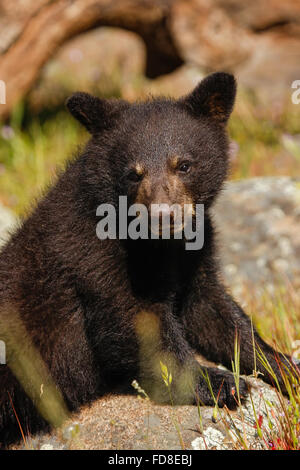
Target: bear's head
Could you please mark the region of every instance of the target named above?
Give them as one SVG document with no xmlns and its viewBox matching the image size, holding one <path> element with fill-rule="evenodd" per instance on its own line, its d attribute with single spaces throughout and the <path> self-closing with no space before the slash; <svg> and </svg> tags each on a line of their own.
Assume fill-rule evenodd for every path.
<svg viewBox="0 0 300 470">
<path fill-rule="evenodd" d="M 88 184 L 93 186 L 95 194 L 99 194 L 98 202 L 111 202 L 114 196 L 127 196 L 130 204 L 140 203 L 149 208 L 151 204 L 163 204 L 170 207 L 175 204 L 203 204 L 208 208 L 218 192 L 227 174 L 228 164 L 228 142 L 226 130 L 226 124 L 233 108 L 236 91 L 236 82 L 232 75 L 224 73 L 214 73 L 204 78 L 190 94 L 178 100 L 160 98 L 131 104 L 122 100 L 103 100 L 85 93 L 76 93 L 67 100 L 68 110 L 93 134 L 86 153 L 87 177 Z M 103 186 L 109 201 L 100 200 Z"/>
</svg>

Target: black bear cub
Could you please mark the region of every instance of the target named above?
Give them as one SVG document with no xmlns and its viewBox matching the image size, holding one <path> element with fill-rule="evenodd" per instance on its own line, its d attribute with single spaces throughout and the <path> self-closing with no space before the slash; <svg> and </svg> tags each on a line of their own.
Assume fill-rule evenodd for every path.
<svg viewBox="0 0 300 470">
<path fill-rule="evenodd" d="M 162 379 L 162 369 L 166 366 L 172 377 L 170 384 L 175 404 L 197 404 L 212 405 L 214 401 L 207 383 L 208 378 L 220 405 L 234 408 L 236 404 L 235 383 L 231 372 L 217 368 L 201 367 L 194 357 L 196 352 L 231 369 L 236 334 L 240 343 L 240 369 L 242 374 L 252 374 L 254 367 L 253 340 L 250 320 L 225 289 L 220 280 L 210 209 L 226 178 L 228 166 L 228 146 L 226 124 L 233 107 L 236 91 L 235 79 L 230 74 L 216 73 L 207 77 L 187 96 L 178 100 L 162 98 L 131 104 L 125 101 L 103 100 L 84 93 L 76 93 L 67 102 L 68 110 L 88 129 L 92 137 L 81 154 L 69 164 L 66 170 L 3 249 L 0 258 L 0 339 L 6 347 L 6 364 L 0 366 L 0 442 L 3 447 L 20 438 L 20 424 L 25 434 L 49 429 L 49 424 L 60 425 L 68 413 L 108 392 L 134 392 L 131 383 L 135 378 L 154 400 L 165 403 L 169 396 Z M 204 246 L 198 250 L 187 250 L 184 238 L 114 238 L 100 239 L 96 235 L 97 207 L 104 203 L 119 207 L 119 196 L 127 196 L 129 204 L 138 203 L 148 207 L 153 203 L 204 205 Z M 254 332 L 255 342 L 266 357 L 282 384 L 276 358 L 277 353 Z M 239 387 L 242 397 L 247 393 L 246 382 L 241 379 Z M 269 374 L 258 364 L 264 380 L 271 382 Z"/>
</svg>

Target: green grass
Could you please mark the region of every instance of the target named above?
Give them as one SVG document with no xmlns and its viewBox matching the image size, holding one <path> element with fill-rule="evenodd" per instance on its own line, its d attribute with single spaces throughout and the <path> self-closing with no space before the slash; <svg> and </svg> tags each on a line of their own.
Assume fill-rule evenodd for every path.
<svg viewBox="0 0 300 470">
<path fill-rule="evenodd" d="M 246 306 L 246 311 L 253 319 L 255 325 L 260 335 L 275 347 L 286 353 L 296 354 L 300 360 L 300 345 L 299 341 L 300 335 L 300 300 L 299 293 L 289 281 L 285 279 L 285 283 L 281 283 L 273 286 L 273 294 L 264 289 L 260 290 L 256 287 L 249 287 L 249 285 L 244 285 L 242 296 Z"/>
<path fill-rule="evenodd" d="M 239 150 L 232 163 L 232 178 L 237 179 L 258 176 L 283 175 L 300 176 L 300 142 L 292 137 L 300 134 L 300 124 L 299 117 L 300 107 L 292 103 L 289 95 L 279 101 L 264 103 L 260 101 L 252 94 L 241 91 L 238 95 L 235 108 L 229 123 L 229 129 L 230 137 L 239 145 Z"/>
<path fill-rule="evenodd" d="M 73 118 L 69 116 L 67 112 L 61 111 L 54 116 L 44 121 L 37 118 L 30 121 L 25 129 L 21 127 L 22 110 L 16 110 L 8 126 L 2 127 L 2 133 L 0 137 L 0 202 L 9 207 L 18 215 L 22 215 L 28 210 L 30 203 L 38 197 L 43 189 L 54 181 L 58 169 L 62 169 L 67 159 L 72 157 L 78 146 L 82 144 L 87 137 L 86 133 Z"/>
</svg>

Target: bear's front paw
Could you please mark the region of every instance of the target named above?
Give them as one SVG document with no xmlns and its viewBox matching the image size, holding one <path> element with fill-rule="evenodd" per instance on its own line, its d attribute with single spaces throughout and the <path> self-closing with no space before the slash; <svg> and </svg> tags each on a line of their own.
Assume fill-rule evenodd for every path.
<svg viewBox="0 0 300 470">
<path fill-rule="evenodd" d="M 212 391 L 214 396 L 218 403 L 218 407 L 224 407 L 225 405 L 230 409 L 235 409 L 238 405 L 238 394 L 233 374 L 229 372 L 215 368 L 207 369 L 210 386 L 207 381 L 203 376 L 198 384 L 196 400 L 201 404 L 209 406 L 213 406 L 215 402 L 211 392 Z M 239 395 L 242 402 L 244 401 L 248 393 L 248 387 L 246 381 L 243 379 L 239 379 Z"/>
</svg>

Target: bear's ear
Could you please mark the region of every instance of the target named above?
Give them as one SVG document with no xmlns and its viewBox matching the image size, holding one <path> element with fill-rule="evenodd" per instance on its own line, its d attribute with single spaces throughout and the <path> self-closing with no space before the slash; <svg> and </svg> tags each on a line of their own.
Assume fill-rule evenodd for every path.
<svg viewBox="0 0 300 470">
<path fill-rule="evenodd" d="M 196 117 L 207 116 L 224 125 L 227 121 L 232 111 L 236 93 L 236 81 L 232 74 L 217 72 L 205 77 L 192 92 L 181 100 L 185 107 Z"/>
<path fill-rule="evenodd" d="M 125 101 L 101 99 L 84 92 L 76 92 L 66 101 L 66 105 L 70 112 L 80 123 L 84 125 L 91 134 L 96 134 L 111 127 L 119 111 L 127 104 Z"/>
</svg>

